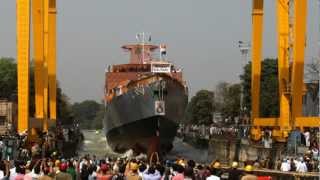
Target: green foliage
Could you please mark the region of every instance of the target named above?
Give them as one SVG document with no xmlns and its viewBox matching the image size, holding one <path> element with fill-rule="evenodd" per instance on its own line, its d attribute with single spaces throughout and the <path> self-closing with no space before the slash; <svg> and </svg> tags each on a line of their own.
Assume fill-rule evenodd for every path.
<svg viewBox="0 0 320 180">
<path fill-rule="evenodd" d="M 196 124 L 211 124 L 212 122 L 213 104 L 213 99 L 214 95 L 212 91 L 204 90 L 199 90 L 194 97 L 193 96 L 187 107 L 187 120 L 189 123 Z"/>
<path fill-rule="evenodd" d="M 63 93 L 61 87 L 60 89 L 58 82 L 57 84 L 57 116 L 62 125 L 68 125 L 72 124 L 74 120 L 74 116 L 73 116 L 70 102 L 69 98 Z"/>
<path fill-rule="evenodd" d="M 0 99 L 8 99 L 12 101 L 17 102 L 17 65 L 15 59 L 11 58 L 4 57 L 0 59 Z M 63 94 L 61 89 L 57 82 L 57 117 L 59 121 L 63 124 L 68 123 L 72 123 L 72 117 L 71 110 L 68 98 L 65 94 Z M 30 92 L 29 101 L 29 112 L 32 117 L 35 113 L 35 99 L 34 76 L 34 67 L 31 62 L 29 74 L 30 78 L 29 79 L 30 85 L 29 94 Z"/>
<path fill-rule="evenodd" d="M 101 103 L 98 111 L 96 114 L 92 128 L 97 129 L 102 129 L 103 127 L 103 120 L 105 116 L 105 105 L 104 107 L 103 103 Z"/>
<path fill-rule="evenodd" d="M 233 84 L 225 82 L 220 82 L 216 87 L 214 102 L 215 102 L 216 111 L 221 113 L 222 117 L 227 118 L 229 117 L 232 118 L 239 116 L 240 108 L 240 103 L 241 85 L 239 84 Z"/>
<path fill-rule="evenodd" d="M 14 58 L 7 57 L 3 57 L 1 58 L 0 59 L 0 99 L 7 99 L 11 101 L 17 102 L 17 65 Z M 29 111 L 30 115 L 33 115 L 35 111 L 34 96 L 35 96 L 34 91 L 34 78 L 33 78 L 29 78 L 30 82 L 29 84 L 30 88 L 29 90 L 30 94 L 29 101 Z M 33 77 L 34 73 L 34 68 L 32 64 L 31 64 L 29 73 L 31 77 Z"/>
<path fill-rule="evenodd" d="M 265 117 L 274 117 L 279 115 L 279 106 L 278 83 L 278 74 L 277 59 L 265 59 L 262 63 L 261 79 L 260 90 L 260 116 Z M 249 62 L 244 68 L 244 73 L 240 77 L 242 81 L 242 83 L 244 87 L 244 108 L 245 106 L 247 110 L 246 114 L 250 114 L 251 106 L 251 62 Z"/>
<path fill-rule="evenodd" d="M 104 108 L 103 104 L 99 104 L 98 102 L 91 100 L 85 100 L 85 101 L 78 103 L 74 103 L 72 106 L 72 111 L 76 120 L 79 122 L 81 127 L 87 129 L 98 129 L 102 128 L 102 120 L 104 116 Z"/>
<path fill-rule="evenodd" d="M 240 96 L 241 88 L 240 84 L 232 84 L 225 82 L 220 82 L 216 87 L 215 93 L 211 91 L 205 90 L 201 90 L 192 98 L 187 107 L 186 118 L 188 123 L 197 124 L 203 124 L 207 125 L 212 123 L 212 118 L 213 112 L 217 112 L 221 113 L 222 117 L 225 118 L 229 117 L 232 118 L 239 116 L 240 104 Z"/>
<path fill-rule="evenodd" d="M 0 58 L 0 99 L 9 99 L 11 100 L 16 95 L 17 91 L 17 67 L 14 59 L 12 58 Z"/>
<path fill-rule="evenodd" d="M 305 71 L 305 75 L 304 79 L 305 78 L 307 82 L 317 82 L 319 79 L 320 65 L 320 61 L 318 59 L 314 58 L 312 58 L 312 61 L 310 63 L 306 64 L 305 69 L 306 67 Z"/>
</svg>

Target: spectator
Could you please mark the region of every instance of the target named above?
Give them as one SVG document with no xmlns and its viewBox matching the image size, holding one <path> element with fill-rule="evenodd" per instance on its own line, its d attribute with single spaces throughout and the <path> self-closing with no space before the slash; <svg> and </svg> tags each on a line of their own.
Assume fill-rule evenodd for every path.
<svg viewBox="0 0 320 180">
<path fill-rule="evenodd" d="M 298 162 L 296 170 L 297 172 L 301 172 L 304 173 L 308 171 L 306 164 L 302 157 L 301 157 L 299 162 Z"/>
<path fill-rule="evenodd" d="M 287 172 L 291 170 L 291 168 L 290 161 L 286 159 L 283 159 L 283 162 L 281 164 L 280 170 L 284 172 Z"/>
<path fill-rule="evenodd" d="M 56 174 L 55 179 L 58 180 L 72 180 L 72 176 L 68 173 L 67 172 L 68 164 L 65 162 L 64 162 L 60 164 L 59 168 L 59 172 Z"/>
<path fill-rule="evenodd" d="M 141 180 L 143 179 L 139 176 L 138 171 L 139 165 L 137 163 L 133 162 L 129 163 L 128 162 L 129 169 L 130 171 L 127 176 L 127 180 Z"/>
<path fill-rule="evenodd" d="M 232 164 L 230 169 L 229 170 L 229 180 L 239 180 L 242 174 L 241 171 L 238 170 L 238 162 L 235 162 L 235 160 Z"/>
<path fill-rule="evenodd" d="M 257 180 L 257 176 L 256 176 L 252 173 L 253 169 L 253 166 L 249 165 L 247 165 L 244 170 L 245 170 L 245 175 L 240 179 L 243 180 Z"/>
</svg>

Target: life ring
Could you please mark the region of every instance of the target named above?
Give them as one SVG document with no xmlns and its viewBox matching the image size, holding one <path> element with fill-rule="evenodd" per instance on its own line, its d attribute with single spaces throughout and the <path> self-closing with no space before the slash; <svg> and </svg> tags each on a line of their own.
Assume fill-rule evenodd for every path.
<svg viewBox="0 0 320 180">
<path fill-rule="evenodd" d="M 164 109 L 160 104 L 156 109 L 157 113 L 163 113 Z"/>
</svg>

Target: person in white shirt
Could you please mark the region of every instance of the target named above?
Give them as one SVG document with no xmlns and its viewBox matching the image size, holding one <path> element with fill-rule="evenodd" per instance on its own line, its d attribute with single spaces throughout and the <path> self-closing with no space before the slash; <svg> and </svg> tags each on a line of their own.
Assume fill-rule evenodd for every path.
<svg viewBox="0 0 320 180">
<path fill-rule="evenodd" d="M 207 180 L 220 180 L 220 177 L 218 175 L 218 169 L 213 168 L 209 171 L 211 171 L 211 175 L 210 176 L 205 179 Z"/>
<path fill-rule="evenodd" d="M 310 132 L 309 131 L 305 131 L 303 134 L 305 138 L 306 146 L 306 147 L 310 147 Z"/>
<path fill-rule="evenodd" d="M 215 130 L 214 126 L 211 126 L 209 130 L 210 136 L 211 138 L 213 135 Z"/>
<path fill-rule="evenodd" d="M 319 155 L 319 151 L 315 146 L 313 149 L 312 147 L 311 153 L 312 151 L 312 156 L 314 160 L 317 160 Z"/>
<path fill-rule="evenodd" d="M 15 180 L 16 174 L 17 176 L 16 168 L 15 167 L 19 165 L 18 162 L 15 162 L 14 165 L 15 166 L 8 171 L 10 171 L 9 180 Z"/>
<path fill-rule="evenodd" d="M 290 171 L 291 169 L 290 165 L 290 161 L 285 159 L 284 159 L 281 165 L 280 170 L 286 172 Z"/>
<path fill-rule="evenodd" d="M 304 173 L 308 171 L 306 164 L 303 160 L 300 160 L 297 165 L 296 171 L 299 172 Z"/>
</svg>

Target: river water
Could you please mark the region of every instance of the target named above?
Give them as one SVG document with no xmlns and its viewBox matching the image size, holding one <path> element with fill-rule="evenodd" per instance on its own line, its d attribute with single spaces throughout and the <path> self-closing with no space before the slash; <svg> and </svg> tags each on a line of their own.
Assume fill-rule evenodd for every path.
<svg viewBox="0 0 320 180">
<path fill-rule="evenodd" d="M 107 143 L 106 138 L 104 135 L 103 131 L 99 131 L 97 134 L 95 130 L 83 130 L 84 138 L 85 138 L 82 146 L 79 152 L 79 155 L 82 156 L 86 154 L 91 154 L 91 155 L 95 154 L 98 157 L 117 157 L 125 155 L 123 154 L 119 154 L 115 153 L 108 147 Z M 205 149 L 197 149 L 186 143 L 185 143 L 180 139 L 176 138 L 173 143 L 174 147 L 172 151 L 168 154 L 166 158 L 173 159 L 177 157 L 182 157 L 186 159 L 192 159 L 200 163 L 207 163 L 211 161 L 208 157 L 208 151 Z"/>
</svg>

